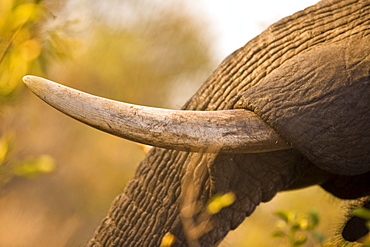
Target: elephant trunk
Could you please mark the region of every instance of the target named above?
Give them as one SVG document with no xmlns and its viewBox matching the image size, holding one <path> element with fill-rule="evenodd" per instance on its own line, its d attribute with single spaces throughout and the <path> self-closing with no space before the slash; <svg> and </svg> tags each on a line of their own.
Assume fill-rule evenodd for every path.
<svg viewBox="0 0 370 247">
<path fill-rule="evenodd" d="M 172 246 L 211 246 L 220 241 L 226 236 L 227 232 L 241 223 L 247 213 L 251 213 L 257 205 L 251 202 L 252 207 L 242 213 L 244 217 L 239 217 L 235 225 L 231 224 L 233 220 L 230 216 L 234 210 L 230 208 L 222 212 L 222 216 L 205 212 L 205 205 L 211 196 L 215 193 L 209 172 L 209 163 L 215 160 L 216 154 L 202 154 L 182 152 L 174 150 L 170 151 L 154 147 L 140 165 L 137 171 L 135 178 L 130 181 L 122 194 L 115 199 L 107 215 L 103 220 L 88 244 L 89 247 L 96 246 L 160 246 L 164 236 L 169 235 L 175 237 Z"/>
<path fill-rule="evenodd" d="M 173 159 L 186 160 L 187 156 L 185 152 L 172 151 L 166 152 L 162 149 L 154 148 L 150 152 L 146 159 L 141 162 L 134 178 L 130 180 L 122 194 L 116 197 L 111 206 L 110 210 L 96 231 L 88 246 L 160 246 L 162 238 L 167 232 L 177 235 L 177 232 L 181 226 L 178 210 L 177 198 L 179 198 L 182 173 L 182 167 L 177 165 L 167 166 L 167 162 L 172 162 Z"/>
<path fill-rule="evenodd" d="M 174 242 L 170 247 L 185 246 L 213 246 L 222 240 L 230 230 L 237 228 L 247 216 L 251 214 L 260 203 L 268 201 L 279 191 L 287 188 L 304 176 L 310 165 L 301 155 L 293 150 L 286 150 L 260 154 L 212 154 L 192 153 L 154 148 L 150 152 L 139 166 L 136 175 L 128 184 L 123 193 L 115 199 L 108 213 L 96 231 L 88 246 L 160 246 L 165 235 L 169 235 L 175 238 Z M 229 193 L 235 196 L 235 201 L 218 211 L 209 210 L 209 201 L 216 196 Z M 282 175 L 276 176 L 278 170 Z M 274 159 L 274 166 L 270 164 Z M 299 161 L 300 166 L 296 166 Z"/>
</svg>

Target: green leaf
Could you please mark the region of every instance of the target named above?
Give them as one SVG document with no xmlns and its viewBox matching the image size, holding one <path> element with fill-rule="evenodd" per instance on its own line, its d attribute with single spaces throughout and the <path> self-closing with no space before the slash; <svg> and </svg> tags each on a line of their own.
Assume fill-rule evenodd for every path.
<svg viewBox="0 0 370 247">
<path fill-rule="evenodd" d="M 370 242 L 366 242 L 361 246 L 364 247 L 370 247 Z"/>
<path fill-rule="evenodd" d="M 277 216 L 284 221 L 288 223 L 289 221 L 289 219 L 288 212 L 284 211 L 276 211 L 275 214 Z"/>
<path fill-rule="evenodd" d="M 356 208 L 352 211 L 353 215 L 367 220 L 370 220 L 370 210 L 366 208 L 360 207 L 361 208 Z"/>
<path fill-rule="evenodd" d="M 320 243 L 323 243 L 326 239 L 326 237 L 322 234 L 316 232 L 312 232 L 312 235 L 315 240 Z"/>
<path fill-rule="evenodd" d="M 287 236 L 286 233 L 285 233 L 282 231 L 276 231 L 272 233 L 271 236 L 274 237 L 286 237 Z"/>
<path fill-rule="evenodd" d="M 311 224 L 310 225 L 310 229 L 314 229 L 318 225 L 320 221 L 318 213 L 315 209 L 311 209 L 308 214 L 309 215 L 309 219 Z"/>
<path fill-rule="evenodd" d="M 294 240 L 293 246 L 300 246 L 304 244 L 307 240 L 307 236 L 302 234 L 303 235 L 299 235 L 295 241 Z"/>
<path fill-rule="evenodd" d="M 27 159 L 14 164 L 13 173 L 17 176 L 29 178 L 34 178 L 41 175 L 53 172 L 56 169 L 54 160 L 51 156 L 47 155 L 43 155 L 39 157 Z"/>
<path fill-rule="evenodd" d="M 276 222 L 275 226 L 276 228 L 281 229 L 285 229 L 287 226 L 287 222 L 283 220 L 280 220 L 280 219 Z"/>
<path fill-rule="evenodd" d="M 301 229 L 301 226 L 299 222 L 295 222 L 294 225 L 293 223 L 291 227 L 292 231 L 296 231 Z"/>
</svg>

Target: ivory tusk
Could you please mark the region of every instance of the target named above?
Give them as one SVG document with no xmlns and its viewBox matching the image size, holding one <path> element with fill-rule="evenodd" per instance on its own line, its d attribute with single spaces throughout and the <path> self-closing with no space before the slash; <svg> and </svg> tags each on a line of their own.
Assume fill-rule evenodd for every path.
<svg viewBox="0 0 370 247">
<path fill-rule="evenodd" d="M 292 148 L 276 132 L 253 112 L 241 109 L 214 111 L 198 111 L 172 110 L 134 105 L 107 99 L 85 93 L 36 76 L 25 76 L 23 80 L 33 93 L 50 105 L 62 112 L 88 125 L 114 135 L 136 142 L 158 147 L 183 151 L 200 152 L 245 153 L 252 153 L 272 151 Z"/>
</svg>

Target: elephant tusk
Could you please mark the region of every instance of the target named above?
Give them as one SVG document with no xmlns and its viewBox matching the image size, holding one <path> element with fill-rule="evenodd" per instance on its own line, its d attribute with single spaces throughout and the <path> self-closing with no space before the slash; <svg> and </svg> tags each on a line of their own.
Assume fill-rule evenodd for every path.
<svg viewBox="0 0 370 247">
<path fill-rule="evenodd" d="M 252 153 L 272 151 L 292 148 L 279 135 L 252 111 L 241 109 L 214 111 L 198 111 L 172 110 L 134 105 L 107 99 L 85 93 L 36 76 L 25 76 L 23 80 L 33 93 L 50 105 L 62 112 L 88 125 L 111 134 L 136 142 L 158 147 L 183 151 L 200 152 L 245 153 Z"/>
</svg>

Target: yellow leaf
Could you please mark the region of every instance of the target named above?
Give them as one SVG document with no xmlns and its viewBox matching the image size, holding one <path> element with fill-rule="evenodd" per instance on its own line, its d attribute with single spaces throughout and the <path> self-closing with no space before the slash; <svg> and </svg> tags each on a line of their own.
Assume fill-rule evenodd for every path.
<svg viewBox="0 0 370 247">
<path fill-rule="evenodd" d="M 34 158 L 29 158 L 25 160 L 21 161 L 18 162 L 14 164 L 13 171 L 14 175 L 29 178 L 35 178 L 35 177 L 55 171 L 56 167 L 55 163 L 52 157 L 48 155 L 42 155 L 42 156 Z"/>
<path fill-rule="evenodd" d="M 19 46 L 21 47 L 19 47 L 23 58 L 25 59 L 23 60 L 30 61 L 35 59 L 40 55 L 41 51 L 41 46 L 39 41 L 35 39 L 31 39 L 24 42 L 24 43 Z"/>
<path fill-rule="evenodd" d="M 221 199 L 223 207 L 226 207 L 231 205 L 236 199 L 235 194 L 233 192 L 229 192 L 221 196 Z"/>
<path fill-rule="evenodd" d="M 18 5 L 12 13 L 11 17 L 9 19 L 9 28 L 10 26 L 13 30 L 23 25 L 27 22 L 36 18 L 36 4 L 32 3 L 24 3 L 19 5 Z"/>
<path fill-rule="evenodd" d="M 139 147 L 144 153 L 145 154 L 147 154 L 153 147 L 148 145 L 137 143 L 136 143 Z"/>
<path fill-rule="evenodd" d="M 12 42 L 15 47 L 16 45 L 16 47 L 20 45 L 31 38 L 31 34 L 29 29 L 25 28 L 19 30 L 15 36 Z"/>
<path fill-rule="evenodd" d="M 212 198 L 207 206 L 207 211 L 211 214 L 217 214 L 222 208 L 230 206 L 234 202 L 236 198 L 234 193 L 232 192 L 228 192 L 228 193 L 221 195 L 216 195 Z"/>
<path fill-rule="evenodd" d="M 38 158 L 38 170 L 42 173 L 49 173 L 54 171 L 56 167 L 55 164 L 54 160 L 51 156 L 47 155 L 43 155 Z"/>
<path fill-rule="evenodd" d="M 3 33 L 3 29 L 5 28 L 6 29 L 8 25 L 8 22 L 9 16 L 14 5 L 14 0 L 0 0 L 0 21 L 0 32 Z"/>
<path fill-rule="evenodd" d="M 307 218 L 303 218 L 299 221 L 300 229 L 305 230 L 308 228 L 309 224 L 309 222 Z"/>
<path fill-rule="evenodd" d="M 211 201 L 207 206 L 207 211 L 211 214 L 217 214 L 222 208 L 222 206 L 219 200 L 216 199 L 216 200 Z"/>
<path fill-rule="evenodd" d="M 0 140 L 0 166 L 1 164 L 5 159 L 8 153 L 9 149 L 9 142 L 8 138 L 4 137 L 3 136 Z"/>
<path fill-rule="evenodd" d="M 165 234 L 162 239 L 160 247 L 168 247 L 172 246 L 175 240 L 175 236 L 169 232 Z"/>
<path fill-rule="evenodd" d="M 21 83 L 21 79 L 27 71 L 28 67 L 28 63 L 23 59 L 19 51 L 13 49 L 7 53 L 3 61 L 0 65 L 0 71 L 3 73 L 0 73 L 0 98 L 8 96 L 12 94 Z"/>
</svg>

